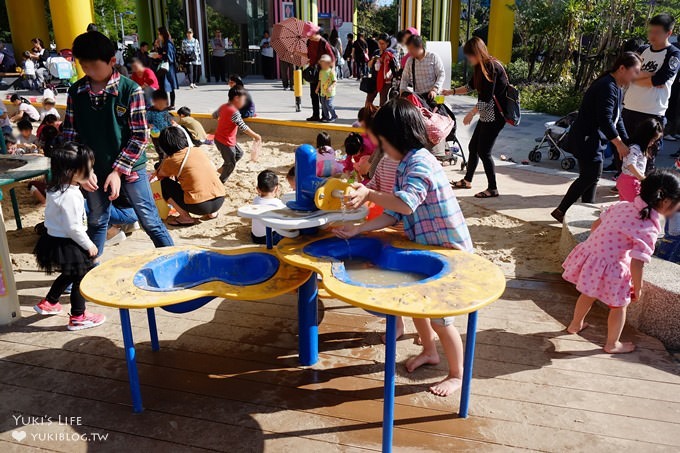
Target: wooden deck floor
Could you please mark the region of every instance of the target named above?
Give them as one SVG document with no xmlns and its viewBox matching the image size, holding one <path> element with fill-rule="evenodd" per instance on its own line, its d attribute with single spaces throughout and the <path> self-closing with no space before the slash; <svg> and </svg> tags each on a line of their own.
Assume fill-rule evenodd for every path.
<svg viewBox="0 0 680 453">
<path fill-rule="evenodd" d="M 117 311 L 103 308 L 110 320 L 100 328 L 78 332 L 65 331 L 65 316 L 46 318 L 35 315 L 30 308 L 50 281 L 38 273 L 23 273 L 19 286 L 25 318 L 11 328 L 0 329 L 0 451 L 187 452 L 193 451 L 266 452 L 376 451 L 380 449 L 383 353 L 378 334 L 383 328 L 381 320 L 334 300 L 322 300 L 320 332 L 320 362 L 312 368 L 297 367 L 295 297 L 287 296 L 265 302 L 215 301 L 195 312 L 180 316 L 157 310 L 161 352 L 151 352 L 144 311 L 132 312 L 145 413 L 132 415 Z M 630 451 L 635 452 L 678 451 L 680 447 L 680 369 L 657 341 L 628 329 L 623 335 L 638 342 L 639 352 L 616 357 L 600 353 L 606 325 L 603 309 L 596 310 L 593 326 L 583 337 L 563 334 L 564 323 L 571 314 L 575 292 L 562 282 L 510 281 L 504 298 L 481 312 L 470 419 L 456 419 L 458 396 L 442 399 L 426 393 L 426 384 L 444 375 L 443 366 L 421 369 L 410 375 L 398 365 L 395 451 Z M 418 350 L 411 334 L 397 344 L 399 363 Z M 51 416 L 53 424 L 20 426 L 30 417 Z M 81 418 L 67 427 L 56 423 L 59 416 Z M 88 435 L 89 440 L 58 439 L 58 435 Z M 109 436 L 105 441 L 92 439 L 92 432 Z M 24 430 L 27 436 L 19 442 L 12 434 Z M 463 333 L 465 320 L 458 319 L 458 327 Z M 18 427 L 14 416 L 24 415 Z"/>
</svg>

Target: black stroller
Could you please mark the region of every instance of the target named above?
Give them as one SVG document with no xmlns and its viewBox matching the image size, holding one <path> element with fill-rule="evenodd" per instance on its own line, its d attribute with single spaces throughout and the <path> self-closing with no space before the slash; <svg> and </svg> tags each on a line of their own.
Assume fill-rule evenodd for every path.
<svg viewBox="0 0 680 453">
<path fill-rule="evenodd" d="M 550 160 L 557 160 L 562 158 L 561 165 L 562 169 L 567 170 L 573 169 L 576 165 L 576 159 L 572 157 L 569 152 L 565 150 L 568 134 L 571 127 L 578 115 L 578 111 L 574 111 L 554 122 L 549 122 L 545 123 L 545 131 L 543 137 L 536 138 L 537 144 L 532 151 L 529 152 L 528 159 L 532 162 L 539 163 L 542 159 L 541 149 L 548 146 L 548 156 Z"/>
</svg>

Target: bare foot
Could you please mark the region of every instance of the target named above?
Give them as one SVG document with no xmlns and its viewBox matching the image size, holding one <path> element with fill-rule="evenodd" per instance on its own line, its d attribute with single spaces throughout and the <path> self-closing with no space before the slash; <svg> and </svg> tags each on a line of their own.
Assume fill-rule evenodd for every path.
<svg viewBox="0 0 680 453">
<path fill-rule="evenodd" d="M 450 376 L 445 379 L 429 388 L 430 392 L 438 396 L 445 397 L 450 395 L 460 388 L 461 388 L 462 384 L 462 379 Z"/>
<path fill-rule="evenodd" d="M 636 347 L 632 342 L 622 342 L 618 341 L 611 347 L 605 344 L 604 351 L 608 353 L 613 354 L 629 353 L 634 351 Z"/>
<path fill-rule="evenodd" d="M 584 322 L 579 326 L 579 325 L 572 322 L 568 327 L 567 329 L 566 329 L 568 333 L 573 334 L 577 334 L 579 333 L 590 326 L 588 323 Z"/>
<path fill-rule="evenodd" d="M 406 364 L 406 368 L 409 373 L 414 371 L 421 366 L 426 365 L 436 365 L 440 363 L 440 358 L 437 352 L 433 354 L 422 352 L 420 354 L 407 360 Z"/>
<path fill-rule="evenodd" d="M 404 329 L 403 324 L 400 329 L 398 326 L 396 334 L 396 340 L 398 341 L 404 334 Z M 381 337 L 381 342 L 384 344 L 386 344 L 387 338 L 386 339 L 386 334 L 382 334 Z"/>
</svg>

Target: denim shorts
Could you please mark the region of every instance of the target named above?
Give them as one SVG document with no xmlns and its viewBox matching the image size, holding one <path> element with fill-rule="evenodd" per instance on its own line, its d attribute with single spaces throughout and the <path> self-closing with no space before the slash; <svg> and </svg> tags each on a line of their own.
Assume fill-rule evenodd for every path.
<svg viewBox="0 0 680 453">
<path fill-rule="evenodd" d="M 431 323 L 446 327 L 454 325 L 454 321 L 455 317 L 450 316 L 452 317 L 436 318 L 431 318 Z"/>
</svg>

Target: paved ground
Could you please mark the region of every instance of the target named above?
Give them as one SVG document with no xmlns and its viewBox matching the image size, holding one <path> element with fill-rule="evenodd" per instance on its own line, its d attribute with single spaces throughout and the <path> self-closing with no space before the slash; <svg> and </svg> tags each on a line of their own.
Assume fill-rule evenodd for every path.
<svg viewBox="0 0 680 453">
<path fill-rule="evenodd" d="M 292 91 L 283 91 L 280 81 L 270 81 L 257 77 L 245 78 L 246 87 L 251 91 L 259 117 L 303 121 L 312 114 L 309 98 L 309 86 L 304 84 L 302 100 L 302 112 L 295 112 L 295 99 Z M 525 111 L 519 127 L 507 126 L 502 132 L 494 149 L 494 156 L 498 159 L 502 154 L 518 163 L 527 160 L 528 154 L 536 144 L 535 139 L 542 136 L 545 130 L 544 124 L 557 118 L 553 116 L 534 112 Z M 184 87 L 177 90 L 176 107 L 189 106 L 194 112 L 211 113 L 227 100 L 227 86 L 223 84 L 209 84 L 200 86 L 194 90 Z M 338 91 L 335 102 L 340 124 L 350 124 L 356 120 L 356 114 L 365 101 L 365 94 L 359 91 L 359 84 L 355 79 L 339 80 Z M 466 150 L 473 128 L 462 126 L 462 118 L 475 102 L 474 98 L 466 96 L 451 96 L 446 99 L 456 113 L 459 122 L 457 135 Z M 562 173 L 559 160 L 553 161 L 548 160 L 547 152 L 543 152 L 543 162 L 523 167 L 527 170 L 541 173 L 546 172 L 572 178 L 573 172 Z M 673 162 L 667 155 L 678 150 L 679 142 L 668 143 L 667 150 L 660 158 L 660 166 L 670 167 Z M 66 95 L 62 93 L 57 98 L 58 104 L 66 104 Z M 13 92 L 0 91 L 0 98 L 5 98 Z M 34 95 L 28 93 L 21 93 L 29 97 Z"/>
</svg>

